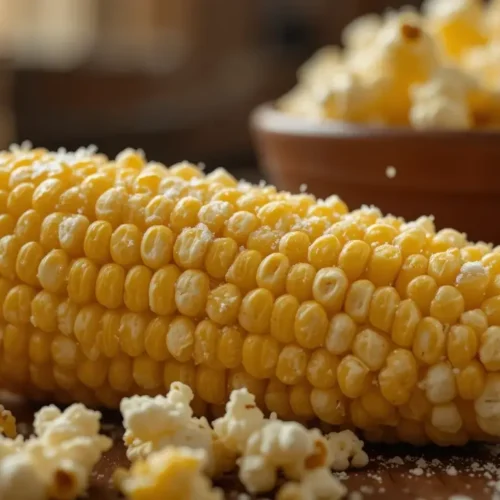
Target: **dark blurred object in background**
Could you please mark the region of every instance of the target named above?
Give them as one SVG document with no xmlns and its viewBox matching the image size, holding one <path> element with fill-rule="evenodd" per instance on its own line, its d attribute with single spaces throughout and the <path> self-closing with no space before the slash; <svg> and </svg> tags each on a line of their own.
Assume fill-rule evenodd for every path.
<svg viewBox="0 0 500 500">
<path fill-rule="evenodd" d="M 255 165 L 248 132 L 248 113 L 259 103 L 280 96 L 294 84 L 296 68 L 321 46 L 339 41 L 341 28 L 360 14 L 421 2 L 375 0 L 11 0 L 0 0 L 0 57 L 9 62 L 0 63 L 0 139 L 3 147 L 14 138 L 10 131 L 15 122 L 17 140 L 29 139 L 36 145 L 73 148 L 94 142 L 105 153 L 114 154 L 126 146 L 143 147 L 150 157 L 168 163 L 183 159 L 204 160 L 210 168 L 223 164 L 230 169 Z"/>
</svg>

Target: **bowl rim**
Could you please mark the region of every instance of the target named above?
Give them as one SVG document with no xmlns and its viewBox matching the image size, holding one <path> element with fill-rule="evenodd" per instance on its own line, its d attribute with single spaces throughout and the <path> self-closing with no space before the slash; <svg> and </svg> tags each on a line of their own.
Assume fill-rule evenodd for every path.
<svg viewBox="0 0 500 500">
<path fill-rule="evenodd" d="M 448 130 L 444 129 L 418 130 L 409 127 L 397 126 L 370 126 L 319 118 L 295 116 L 276 109 L 275 105 L 272 101 L 261 104 L 253 110 L 250 116 L 250 123 L 253 128 L 268 133 L 301 137 L 321 137 L 384 138 L 441 139 L 466 140 L 491 140 L 500 141 L 500 130 L 479 130 L 475 129 L 465 130 Z"/>
</svg>

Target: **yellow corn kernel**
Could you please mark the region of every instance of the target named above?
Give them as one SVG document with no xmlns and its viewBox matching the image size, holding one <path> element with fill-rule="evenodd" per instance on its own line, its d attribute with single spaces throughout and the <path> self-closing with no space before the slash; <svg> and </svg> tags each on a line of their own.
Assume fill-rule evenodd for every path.
<svg viewBox="0 0 500 500">
<path fill-rule="evenodd" d="M 374 423 L 374 419 L 370 415 L 364 408 L 361 402 L 361 398 L 359 398 L 351 401 L 349 405 L 349 415 L 352 422 L 355 427 L 360 429 L 367 430 L 373 428 Z"/>
<path fill-rule="evenodd" d="M 315 301 L 306 301 L 300 305 L 295 317 L 294 327 L 295 337 L 298 344 L 307 349 L 313 349 L 323 346 L 328 328 L 328 317 L 323 307 Z"/>
<path fill-rule="evenodd" d="M 173 319 L 170 324 L 167 335 L 167 347 L 170 354 L 178 361 L 183 363 L 191 359 L 194 347 L 194 340 L 195 324 L 190 318 L 179 316 Z"/>
<path fill-rule="evenodd" d="M 146 355 L 143 354 L 133 359 L 132 375 L 134 380 L 138 387 L 147 391 L 154 390 L 163 385 L 163 366 L 158 362 Z"/>
<path fill-rule="evenodd" d="M 400 415 L 404 418 L 421 422 L 426 420 L 431 412 L 432 408 L 431 403 L 427 400 L 425 392 L 420 388 L 418 384 L 412 391 L 410 396 L 406 403 L 398 407 Z"/>
<path fill-rule="evenodd" d="M 16 224 L 14 231 L 15 236 L 19 239 L 20 242 L 25 243 L 31 241 L 39 241 L 42 221 L 42 218 L 40 214 L 34 210 L 28 210 L 19 217 Z"/>
<path fill-rule="evenodd" d="M 98 273 L 98 267 L 90 259 L 84 258 L 74 260 L 69 268 L 67 290 L 69 299 L 78 304 L 85 304 L 95 300 L 95 292 Z"/>
<path fill-rule="evenodd" d="M 280 201 L 272 201 L 267 203 L 258 209 L 257 214 L 262 226 L 266 226 L 281 231 L 288 231 L 293 223 L 292 207 L 287 203 Z"/>
<path fill-rule="evenodd" d="M 18 278 L 25 283 L 31 286 L 35 287 L 39 285 L 38 275 L 38 269 L 41 261 L 44 256 L 43 248 L 39 243 L 33 242 L 28 242 L 21 247 L 17 256 L 16 263 L 16 273 Z"/>
<path fill-rule="evenodd" d="M 245 295 L 242 302 L 238 317 L 239 323 L 244 329 L 250 333 L 263 334 L 268 332 L 270 327 L 270 321 L 272 313 L 274 301 L 273 295 L 267 289 L 259 288 L 253 290 Z"/>
<path fill-rule="evenodd" d="M 422 316 L 415 302 L 410 299 L 407 299 L 400 302 L 395 314 L 391 332 L 392 341 L 399 346 L 409 348 L 412 346 L 416 329 L 422 317 Z"/>
<path fill-rule="evenodd" d="M 102 358 L 97 359 L 82 359 L 77 366 L 77 378 L 87 387 L 93 389 L 100 387 L 106 380 L 108 372 L 108 368 L 106 360 Z"/>
<path fill-rule="evenodd" d="M 286 281 L 286 292 L 294 296 L 301 302 L 303 302 L 312 298 L 312 289 L 316 273 L 315 267 L 307 263 L 297 263 L 291 267 L 288 273 Z"/>
<path fill-rule="evenodd" d="M 7 324 L 3 330 L 3 362 L 10 360 L 15 360 L 16 364 L 22 360 L 28 360 L 29 334 L 26 326 Z"/>
<path fill-rule="evenodd" d="M 363 240 L 365 232 L 365 230 L 362 224 L 358 223 L 354 218 L 350 217 L 333 224 L 328 230 L 328 234 L 332 234 L 336 236 L 342 246 L 349 241 L 356 240 Z"/>
<path fill-rule="evenodd" d="M 430 366 L 423 381 L 427 400 L 433 404 L 439 404 L 451 402 L 456 397 L 457 391 L 455 377 L 452 369 L 449 363 L 445 362 L 441 362 Z"/>
<path fill-rule="evenodd" d="M 424 317 L 417 326 L 413 343 L 413 352 L 416 358 L 420 361 L 427 364 L 434 364 L 444 355 L 445 351 L 446 336 L 444 332 L 443 326 L 437 319 L 430 317 Z"/>
<path fill-rule="evenodd" d="M 82 215 L 92 216 L 92 209 L 90 206 L 89 201 L 84 195 L 79 185 L 66 190 L 60 195 L 58 203 L 56 207 L 58 211 L 65 213 L 84 214 Z M 121 211 L 121 204 L 120 209 Z"/>
<path fill-rule="evenodd" d="M 330 221 L 325 217 L 321 217 L 313 216 L 301 220 L 296 223 L 292 228 L 294 230 L 301 230 L 307 234 L 311 242 L 313 242 L 317 239 L 325 234 L 327 230 L 330 226 Z"/>
<path fill-rule="evenodd" d="M 170 319 L 165 317 L 157 317 L 150 321 L 146 329 L 144 340 L 146 354 L 152 359 L 159 362 L 170 358 L 167 347 L 166 340 L 168 330 L 170 323 Z"/>
<path fill-rule="evenodd" d="M 129 356 L 134 357 L 141 355 L 145 349 L 145 335 L 147 327 L 149 323 L 147 315 L 138 313 L 128 312 L 123 314 L 120 321 L 119 334 L 120 346 L 122 351 Z"/>
<path fill-rule="evenodd" d="M 222 235 L 226 223 L 234 213 L 234 208 L 230 203 L 222 201 L 212 201 L 200 207 L 198 214 L 198 218 L 201 223 L 205 224 L 212 233 L 218 235 Z"/>
<path fill-rule="evenodd" d="M 380 245 L 392 243 L 398 234 L 398 231 L 390 225 L 377 223 L 368 227 L 364 236 L 364 240 L 369 246 L 374 247 L 380 246 Z"/>
<path fill-rule="evenodd" d="M 148 267 L 142 265 L 138 265 L 129 270 L 125 279 L 124 286 L 124 304 L 130 311 L 137 312 L 143 312 L 148 310 L 149 306 L 149 291 L 153 273 Z"/>
<path fill-rule="evenodd" d="M 210 243 L 205 259 L 205 268 L 207 273 L 214 278 L 219 279 L 223 279 L 235 259 L 238 252 L 238 247 L 235 241 L 230 238 L 218 238 Z"/>
<path fill-rule="evenodd" d="M 202 271 L 196 270 L 187 270 L 180 275 L 175 285 L 175 300 L 178 311 L 182 314 L 195 317 L 199 316 L 204 312 L 210 286 L 208 275 Z"/>
<path fill-rule="evenodd" d="M 105 221 L 96 221 L 90 224 L 85 235 L 83 246 L 85 256 L 100 264 L 108 263 L 111 258 L 110 251 L 110 243 L 113 230 L 111 224 Z"/>
<path fill-rule="evenodd" d="M 313 410 L 316 416 L 326 423 L 333 425 L 340 425 L 345 423 L 347 414 L 346 404 L 346 399 L 338 387 L 333 387 L 328 389 L 313 388 L 310 399 Z"/>
<path fill-rule="evenodd" d="M 498 295 L 500 295 L 500 275 L 493 275 L 490 280 L 488 284 L 487 288 L 485 292 L 485 297 L 488 298 Z M 485 268 L 486 272 L 488 271 Z"/>
<path fill-rule="evenodd" d="M 269 382 L 266 388 L 265 397 L 265 404 L 268 410 L 277 414 L 278 418 L 293 418 L 293 413 L 289 401 L 288 389 L 287 386 L 278 380 L 273 378 Z"/>
<path fill-rule="evenodd" d="M 216 352 L 218 361 L 226 368 L 231 369 L 237 368 L 241 363 L 242 358 L 243 336 L 239 329 L 232 327 L 224 327 L 221 332 Z"/>
<path fill-rule="evenodd" d="M 38 292 L 31 302 L 31 316 L 30 320 L 33 326 L 45 332 L 57 332 L 58 318 L 57 314 L 60 301 L 57 295 L 51 293 L 43 290 L 43 291 Z"/>
<path fill-rule="evenodd" d="M 341 244 L 335 235 L 325 235 L 318 238 L 309 246 L 308 257 L 309 263 L 317 269 L 334 266 L 337 264 L 341 248 Z"/>
<path fill-rule="evenodd" d="M 233 204 L 231 205 L 236 205 L 237 200 L 241 197 L 243 193 L 236 187 L 227 187 L 229 188 L 222 189 L 218 191 L 212 196 L 212 200 L 217 201 L 223 201 Z"/>
<path fill-rule="evenodd" d="M 489 326 L 500 326 L 500 295 L 498 295 L 487 299 L 482 303 L 481 308 L 487 318 Z"/>
<path fill-rule="evenodd" d="M 14 231 L 15 225 L 15 221 L 13 217 L 11 215 L 7 214 L 1 214 L 0 217 L 0 238 L 4 236 L 12 234 Z"/>
<path fill-rule="evenodd" d="M 203 176 L 202 172 L 192 164 L 188 162 L 181 162 L 171 166 L 169 170 L 169 174 L 182 178 L 180 179 L 189 180 L 197 178 L 201 178 Z"/>
<path fill-rule="evenodd" d="M 60 197 L 67 187 L 65 183 L 58 179 L 50 178 L 52 179 L 47 179 L 40 183 L 33 192 L 32 201 L 32 207 L 38 212 L 44 215 L 47 215 L 53 211 L 58 204 Z"/>
<path fill-rule="evenodd" d="M 424 255 L 416 254 L 414 255 L 409 255 L 404 262 L 396 280 L 395 287 L 401 298 L 408 298 L 407 288 L 410 282 L 415 278 L 426 274 L 428 267 L 428 260 Z"/>
<path fill-rule="evenodd" d="M 33 170 L 31 165 L 22 165 L 13 169 L 10 175 L 8 183 L 8 188 L 13 189 L 20 184 L 29 182 L 32 178 L 32 172 Z"/>
<path fill-rule="evenodd" d="M 369 316 L 369 320 L 372 325 L 373 326 L 387 333 L 391 331 L 393 322 L 400 300 L 398 293 L 393 287 L 380 287 L 373 293 L 370 305 Z"/>
<path fill-rule="evenodd" d="M 277 361 L 276 368 L 276 376 L 283 384 L 295 386 L 305 379 L 308 362 L 308 354 L 303 348 L 295 344 L 289 344 L 282 348 Z"/>
<path fill-rule="evenodd" d="M 447 357 L 454 367 L 462 368 L 469 364 L 476 356 L 478 347 L 478 341 L 476 333 L 471 327 L 462 325 L 453 325 L 448 332 L 447 345 Z"/>
<path fill-rule="evenodd" d="M 375 286 L 370 280 L 359 280 L 352 283 L 347 292 L 347 293 L 344 305 L 344 311 L 355 321 L 359 323 L 365 323 L 368 317 L 372 297 L 375 291 Z"/>
<path fill-rule="evenodd" d="M 6 213 L 7 209 L 7 202 L 9 194 L 9 192 L 5 190 L 2 186 L 3 186 L 2 182 L 2 175 L 6 172 L 0 168 L 0 212 L 2 213 Z"/>
<path fill-rule="evenodd" d="M 424 251 L 427 241 L 426 233 L 423 229 L 416 227 L 412 227 L 397 235 L 394 239 L 393 244 L 399 247 L 402 256 L 404 260 L 408 259 L 411 256 L 416 256 Z"/>
<path fill-rule="evenodd" d="M 306 214 L 308 218 L 315 217 L 320 217 L 328 219 L 332 223 L 338 222 L 340 219 L 339 214 L 335 213 L 330 206 L 329 206 L 321 202 L 319 202 L 310 206 L 307 210 L 307 214 Z"/>
<path fill-rule="evenodd" d="M 17 258 L 21 245 L 16 236 L 10 235 L 0 238 L 0 274 L 4 277 L 10 280 L 14 280 L 16 276 L 16 272 L 15 267 Z"/>
<path fill-rule="evenodd" d="M 72 215 L 64 218 L 59 225 L 58 234 L 60 247 L 73 257 L 78 257 L 84 255 L 84 249 L 83 249 L 86 233 L 89 226 L 89 221 L 84 215 Z"/>
<path fill-rule="evenodd" d="M 488 326 L 488 323 L 486 315 L 481 309 L 474 309 L 472 310 L 466 311 L 461 315 L 460 319 L 460 323 L 473 329 L 477 335 L 481 334 L 485 331 Z"/>
<path fill-rule="evenodd" d="M 500 274 L 500 252 L 491 252 L 484 256 L 481 260 L 482 265 L 489 271 L 490 275 L 495 275 Z"/>
<path fill-rule="evenodd" d="M 44 218 L 40 228 L 40 242 L 46 251 L 54 249 L 60 248 L 59 235 L 59 227 L 64 220 L 66 216 L 64 214 L 57 212 L 48 215 Z"/>
<path fill-rule="evenodd" d="M 57 312 L 58 324 L 58 330 L 65 335 L 70 336 L 74 333 L 74 326 L 76 319 L 76 317 L 79 311 L 78 306 L 68 299 L 63 301 L 59 304 Z"/>
<path fill-rule="evenodd" d="M 430 314 L 439 321 L 445 324 L 455 324 L 464 310 L 464 300 L 460 292 L 453 286 L 446 285 L 440 287 L 430 305 Z"/>
<path fill-rule="evenodd" d="M 246 337 L 243 343 L 242 354 L 242 364 L 246 371 L 252 376 L 259 379 L 269 378 L 273 374 L 278 361 L 278 357 L 280 353 L 280 348 L 278 343 L 272 336 L 252 334 Z"/>
<path fill-rule="evenodd" d="M 484 367 L 489 371 L 496 371 L 500 370 L 500 327 L 496 326 L 490 326 L 486 331 L 481 334 L 480 341 L 479 358 Z"/>
<path fill-rule="evenodd" d="M 281 237 L 281 232 L 274 230 L 267 226 L 263 226 L 250 233 L 247 243 L 247 248 L 250 250 L 255 250 L 264 256 L 277 252 L 279 247 L 279 241 Z"/>
<path fill-rule="evenodd" d="M 447 285 L 454 285 L 458 275 L 462 266 L 462 263 L 459 250 L 455 248 L 444 252 L 436 253 L 430 256 L 429 261 L 428 274 L 435 279 L 438 286 Z"/>
<path fill-rule="evenodd" d="M 241 293 L 238 287 L 232 284 L 228 283 L 227 284 L 223 284 L 210 291 L 206 304 L 206 312 L 209 318 L 219 324 L 224 325 L 230 325 L 237 322 L 240 305 L 242 300 Z"/>
<path fill-rule="evenodd" d="M 100 322 L 104 311 L 102 307 L 96 304 L 83 306 L 77 314 L 74 323 L 74 334 L 77 341 L 78 341 L 83 352 L 87 358 L 94 360 L 98 358 L 99 354 L 97 341 L 100 328 Z"/>
<path fill-rule="evenodd" d="M 145 233 L 142 239 L 141 246 L 141 257 L 145 265 L 153 269 L 158 269 L 167 264 L 172 260 L 174 241 L 175 237 L 171 230 L 167 227 L 163 226 L 151 226 Z"/>
<path fill-rule="evenodd" d="M 244 211 L 248 211 L 252 213 L 256 213 L 258 209 L 264 205 L 268 202 L 268 197 L 263 193 L 259 192 L 255 190 L 242 195 L 237 201 L 237 205 L 239 209 Z"/>
<path fill-rule="evenodd" d="M 119 392 L 127 393 L 131 388 L 133 382 L 132 369 L 132 362 L 131 358 L 123 354 L 120 354 L 111 360 L 108 373 L 108 382 L 113 389 Z"/>
<path fill-rule="evenodd" d="M 142 235 L 138 227 L 132 224 L 121 224 L 112 234 L 110 244 L 110 251 L 113 261 L 120 265 L 127 267 L 135 265 L 140 262 L 141 254 L 140 249 L 141 245 Z"/>
<path fill-rule="evenodd" d="M 473 359 L 469 364 L 460 370 L 456 377 L 457 390 L 460 397 L 464 400 L 475 400 L 480 397 L 483 392 L 486 381 L 486 371 L 479 361 Z"/>
<path fill-rule="evenodd" d="M 341 199 L 336 195 L 332 195 L 330 196 L 324 200 L 324 203 L 332 209 L 334 213 L 341 215 L 343 215 L 347 214 L 348 210 L 348 208 L 344 201 Z"/>
<path fill-rule="evenodd" d="M 0 278 L 0 304 L 4 304 L 5 298 L 10 290 L 14 285 L 13 282 L 10 281 L 4 278 Z M 0 310 L 0 320 L 3 320 L 3 312 L 1 307 Z"/>
<path fill-rule="evenodd" d="M 337 368 L 337 376 L 338 384 L 343 394 L 349 398 L 353 399 L 358 398 L 369 388 L 369 368 L 358 358 L 352 355 L 346 355 L 340 362 Z"/>
<path fill-rule="evenodd" d="M 288 258 L 280 253 L 273 253 L 264 258 L 258 267 L 256 277 L 257 286 L 263 288 L 267 289 L 275 295 L 279 295 L 285 292 L 285 288 L 287 275 L 290 265 Z"/>
<path fill-rule="evenodd" d="M 447 228 L 440 231 L 433 236 L 430 248 L 432 253 L 437 253 L 444 252 L 449 249 L 459 249 L 466 245 L 467 242 L 464 234 L 452 229 Z"/>
<path fill-rule="evenodd" d="M 121 306 L 123 302 L 123 295 L 125 283 L 125 272 L 122 266 L 114 263 L 103 265 L 99 271 L 96 279 L 95 292 L 97 301 L 106 308 L 111 309 L 115 309 Z"/>
<path fill-rule="evenodd" d="M 329 389 L 335 386 L 337 379 L 337 368 L 339 363 L 339 359 L 324 348 L 319 348 L 312 353 L 308 362 L 306 372 L 307 379 L 314 388 L 323 389 Z"/>
<path fill-rule="evenodd" d="M 257 405 L 262 407 L 264 399 L 266 381 L 261 379 L 257 379 L 246 372 L 242 370 L 237 370 L 230 372 L 228 379 L 228 393 L 235 389 L 247 388 L 248 391 L 255 396 Z"/>
<path fill-rule="evenodd" d="M 372 253 L 369 260 L 367 270 L 367 279 L 377 286 L 391 285 L 395 280 L 398 274 L 402 264 L 402 257 L 400 249 L 394 245 L 384 244 L 375 248 Z"/>
<path fill-rule="evenodd" d="M 386 364 L 379 373 L 378 380 L 380 390 L 385 399 L 393 405 L 399 406 L 408 402 L 411 396 L 412 391 L 416 386 L 418 379 L 418 372 L 417 363 L 414 356 L 410 351 L 403 349 L 396 349 L 389 354 L 386 360 Z"/>
<path fill-rule="evenodd" d="M 273 337 L 280 342 L 285 343 L 289 343 L 294 341 L 294 322 L 299 306 L 299 301 L 292 295 L 283 295 L 278 297 L 274 303 L 270 321 L 270 332 Z"/>
<path fill-rule="evenodd" d="M 219 361 L 217 357 L 217 349 L 221 332 L 218 327 L 213 321 L 207 320 L 203 320 L 195 327 L 194 336 L 193 359 L 196 365 L 204 364 L 209 367 L 216 369 L 220 369 L 224 366 Z"/>
<path fill-rule="evenodd" d="M 490 280 L 487 270 L 482 265 L 476 266 L 473 264 L 462 266 L 460 273 L 457 277 L 456 284 L 456 288 L 461 294 L 464 300 L 464 305 L 466 310 L 475 308 L 480 306 L 486 295 Z"/>
<path fill-rule="evenodd" d="M 213 237 L 212 233 L 202 223 L 197 226 L 192 228 L 190 227 L 183 229 L 181 233 L 176 239 L 173 252 L 175 261 L 178 266 L 188 269 L 201 269 L 207 252 Z"/>
<path fill-rule="evenodd" d="M 116 186 L 109 189 L 100 196 L 96 202 L 95 211 L 96 216 L 99 220 L 108 222 L 114 228 L 119 227 L 123 222 L 123 207 L 127 205 L 129 196 L 125 188 L 120 186 Z M 82 191 L 80 195 L 81 198 L 86 198 Z"/>
<path fill-rule="evenodd" d="M 342 313 L 338 313 L 331 318 L 325 340 L 325 346 L 330 353 L 337 355 L 342 355 L 346 353 L 350 350 L 356 333 L 357 327 L 353 319 L 348 314 Z"/>
<path fill-rule="evenodd" d="M 10 289 L 3 302 L 3 316 L 6 321 L 14 325 L 28 324 L 30 322 L 31 310 L 31 303 L 36 294 L 35 290 L 27 285 L 23 284 L 21 285 L 17 285 Z"/>
<path fill-rule="evenodd" d="M 284 254 L 289 259 L 290 263 L 295 264 L 301 262 L 306 262 L 308 257 L 308 252 L 310 244 L 310 240 L 306 233 L 299 231 L 294 231 L 286 233 L 280 240 L 279 247 L 280 253 Z"/>
<path fill-rule="evenodd" d="M 256 215 L 247 211 L 239 211 L 230 216 L 225 226 L 223 233 L 224 237 L 229 238 L 235 241 L 237 245 L 246 245 L 250 234 L 257 229 L 259 225 L 259 221 Z"/>
<path fill-rule="evenodd" d="M 189 227 L 193 227 L 197 225 L 199 221 L 198 217 L 198 213 L 202 207 L 201 202 L 196 198 L 188 196 L 179 200 L 173 209 L 170 216 L 170 226 L 173 231 L 180 232 L 184 229 Z"/>
<path fill-rule="evenodd" d="M 428 315 L 430 310 L 431 303 L 435 297 L 438 290 L 438 285 L 433 277 L 426 275 L 419 276 L 411 280 L 407 287 L 407 296 L 415 302 L 423 315 Z"/>
<path fill-rule="evenodd" d="M 195 389 L 197 394 L 203 401 L 207 403 L 221 405 L 225 403 L 226 399 L 226 378 L 224 370 L 215 370 L 205 366 L 201 366 L 196 371 L 196 376 Z"/>
<path fill-rule="evenodd" d="M 33 183 L 22 183 L 19 184 L 10 191 L 7 202 L 7 209 L 11 215 L 17 218 L 21 215 L 26 211 L 32 208 L 32 200 L 35 187 Z"/>
<path fill-rule="evenodd" d="M 371 250 L 370 246 L 365 242 L 361 240 L 351 240 L 344 245 L 340 253 L 338 260 L 338 265 L 340 269 L 342 269 L 350 282 L 357 280 L 364 272 L 367 267 L 370 256 Z"/>
<path fill-rule="evenodd" d="M 330 313 L 335 313 L 341 310 L 348 287 L 349 283 L 345 274 L 341 269 L 334 267 L 320 269 L 317 273 L 312 286 L 314 299 L 326 309 Z"/>
<path fill-rule="evenodd" d="M 384 336 L 369 328 L 366 328 L 357 334 L 354 339 L 352 347 L 353 354 L 368 366 L 369 369 L 373 371 L 378 371 L 383 365 L 390 349 L 390 344 Z"/>
<path fill-rule="evenodd" d="M 121 313 L 114 311 L 106 311 L 101 318 L 101 327 L 98 333 L 97 344 L 100 352 L 105 356 L 109 358 L 113 358 L 117 356 L 119 352 L 119 340 L 118 335 L 121 318 Z M 164 349 L 166 349 L 165 345 Z"/>
<path fill-rule="evenodd" d="M 31 362 L 40 365 L 50 362 L 51 356 L 52 336 L 48 335 L 44 332 L 37 330 L 32 330 L 29 341 L 29 358 Z"/>
<path fill-rule="evenodd" d="M 128 198 L 123 208 L 123 221 L 127 224 L 131 224 L 137 226 L 141 230 L 146 230 L 145 214 L 145 210 L 151 199 L 152 195 L 148 193 L 142 193 L 140 194 L 135 194 L 129 197 Z"/>
<path fill-rule="evenodd" d="M 182 272 L 176 266 L 171 264 L 162 268 L 155 272 L 151 280 L 149 290 L 149 300 L 150 308 L 155 314 L 166 315 L 172 314 L 176 311 L 175 292 L 175 284 Z"/>
<path fill-rule="evenodd" d="M 171 214 L 175 205 L 173 201 L 162 195 L 157 195 L 152 198 L 145 207 L 144 214 L 144 219 L 147 226 L 167 226 L 169 223 Z"/>
</svg>

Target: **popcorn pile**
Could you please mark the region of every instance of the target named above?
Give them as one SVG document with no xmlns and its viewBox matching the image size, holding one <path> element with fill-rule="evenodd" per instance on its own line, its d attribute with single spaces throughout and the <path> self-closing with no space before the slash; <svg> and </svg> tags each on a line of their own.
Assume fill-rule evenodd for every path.
<svg viewBox="0 0 500 500">
<path fill-rule="evenodd" d="M 11 414 L 2 409 L 0 413 L 0 428 L 6 436 L 0 436 L 0 498 L 12 500 L 43 500 L 50 497 L 55 500 L 71 500 L 84 493 L 88 486 L 88 480 L 92 470 L 99 460 L 103 452 L 111 448 L 112 442 L 108 437 L 99 434 L 101 413 L 86 409 L 82 404 L 74 404 L 62 412 L 54 406 L 43 407 L 34 417 L 34 436 L 26 440 L 21 436 L 15 437 L 15 421 Z"/>
<path fill-rule="evenodd" d="M 333 474 L 332 469 L 344 470 L 350 466 L 362 467 L 369 462 L 362 443 L 350 430 L 324 436 L 316 429 L 309 430 L 297 422 L 285 422 L 273 417 L 267 420 L 256 405 L 254 396 L 245 389 L 234 390 L 227 405 L 225 415 L 213 422 L 213 429 L 206 420 L 194 417 L 190 404 L 193 398 L 191 388 L 175 381 L 166 397 L 133 396 L 122 401 L 121 408 L 126 431 L 124 437 L 127 447 L 127 456 L 134 462 L 129 472 L 119 470 L 115 477 L 118 488 L 131 500 L 147 498 L 174 497 L 181 487 L 186 499 L 222 499 L 219 489 L 210 489 L 205 475 L 215 477 L 239 466 L 239 479 L 250 493 L 269 492 L 277 486 L 279 471 L 288 482 L 278 492 L 278 500 L 309 499 L 313 500 L 342 498 L 346 493 L 346 489 Z"/>
<path fill-rule="evenodd" d="M 342 38 L 344 50 L 337 47 L 327 47 L 322 49 L 300 68 L 298 75 L 298 85 L 278 101 L 278 108 L 295 115 L 338 120 L 355 123 L 402 126 L 409 125 L 417 129 L 463 129 L 500 127 L 500 0 L 491 0 L 487 5 L 480 0 L 426 0 L 421 13 L 409 8 L 389 12 L 382 16 L 370 15 L 359 18 L 345 28 Z"/>
</svg>

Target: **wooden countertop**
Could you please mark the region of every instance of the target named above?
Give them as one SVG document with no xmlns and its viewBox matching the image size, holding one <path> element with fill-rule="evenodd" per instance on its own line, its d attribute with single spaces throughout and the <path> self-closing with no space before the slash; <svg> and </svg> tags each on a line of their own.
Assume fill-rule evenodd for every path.
<svg viewBox="0 0 500 500">
<path fill-rule="evenodd" d="M 459 495 L 476 500 L 500 500 L 500 446 L 472 444 L 462 448 L 448 448 L 428 447 L 420 449 L 402 445 L 368 445 L 367 450 L 370 457 L 370 464 L 362 470 L 349 471 L 338 474 L 348 488 L 351 498 L 372 500 L 392 498 L 397 499 L 446 500 Z M 119 415 L 114 412 L 106 412 L 103 418 L 103 432 L 112 436 L 115 442 L 114 448 L 104 456 L 94 472 L 88 497 L 92 500 L 116 500 L 123 498 L 113 488 L 110 482 L 112 471 L 119 466 L 127 466 L 124 447 L 121 441 L 121 429 L 119 425 Z M 23 401 L 4 395 L 0 395 L 0 402 L 13 412 L 28 431 L 36 407 Z M 227 492 L 227 498 L 236 500 L 243 489 L 235 476 L 228 476 L 216 483 Z M 274 498 L 268 494 L 261 498 Z"/>
</svg>

